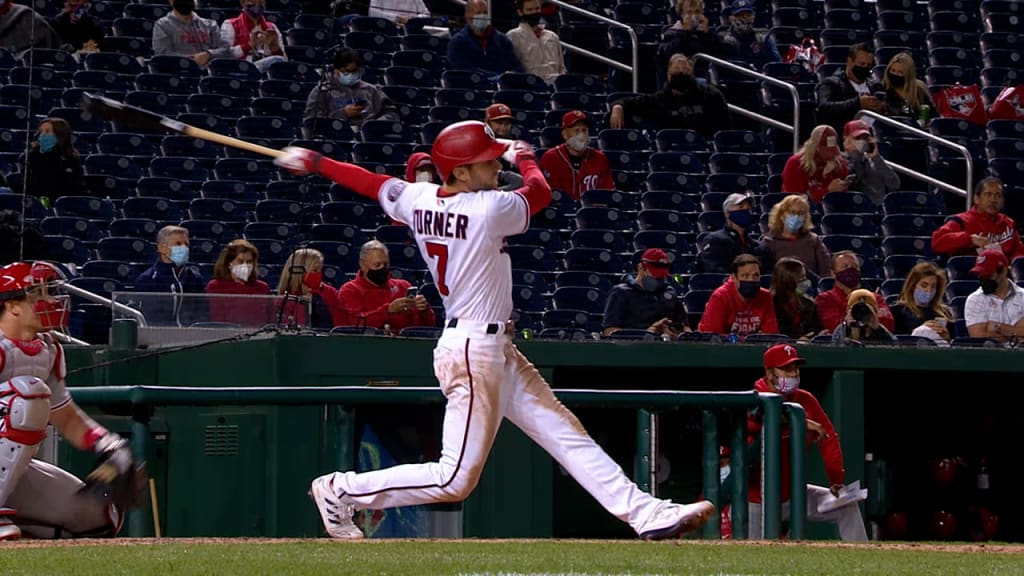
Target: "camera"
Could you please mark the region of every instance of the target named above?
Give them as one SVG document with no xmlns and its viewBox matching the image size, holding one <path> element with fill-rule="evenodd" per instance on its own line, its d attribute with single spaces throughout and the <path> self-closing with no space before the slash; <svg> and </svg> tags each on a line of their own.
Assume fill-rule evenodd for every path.
<svg viewBox="0 0 1024 576">
<path fill-rule="evenodd" d="M 406 298 L 413 298 L 418 295 L 418 288 L 414 286 L 410 286 L 407 290 L 406 294 Z"/>
<path fill-rule="evenodd" d="M 862 325 L 867 325 L 874 315 L 872 308 L 862 300 L 852 306 L 851 311 L 851 315 L 856 322 Z"/>
</svg>

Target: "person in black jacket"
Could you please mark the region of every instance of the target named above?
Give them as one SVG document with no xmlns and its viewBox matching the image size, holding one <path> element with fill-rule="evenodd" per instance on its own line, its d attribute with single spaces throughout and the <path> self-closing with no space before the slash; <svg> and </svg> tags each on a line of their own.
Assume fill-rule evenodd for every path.
<svg viewBox="0 0 1024 576">
<path fill-rule="evenodd" d="M 37 138 L 31 145 L 26 164 L 26 173 L 27 193 L 38 197 L 43 204 L 48 207 L 59 197 L 79 195 L 83 172 L 78 153 L 72 143 L 70 125 L 62 118 L 46 118 L 39 124 Z"/>
<path fill-rule="evenodd" d="M 95 52 L 101 50 L 105 35 L 102 24 L 89 13 L 90 4 L 85 0 L 65 0 L 64 10 L 49 22 L 69 51 Z"/>
<path fill-rule="evenodd" d="M 741 254 L 755 254 L 757 243 L 750 235 L 749 230 L 754 223 L 751 197 L 745 193 L 734 193 L 729 195 L 723 203 L 723 211 L 726 217 L 724 227 L 707 235 L 701 243 L 698 255 L 698 272 L 730 274 L 733 260 Z"/>
<path fill-rule="evenodd" d="M 655 334 L 675 338 L 679 333 L 691 331 L 686 323 L 687 315 L 685 308 L 675 289 L 669 282 L 670 264 L 667 254 L 659 248 L 649 248 L 642 255 L 636 269 L 636 275 L 629 277 L 628 281 L 617 285 L 609 291 L 603 316 L 603 335 L 609 335 L 621 329 L 637 329 L 646 330 Z"/>
<path fill-rule="evenodd" d="M 684 54 L 675 54 L 671 56 L 667 72 L 669 80 L 667 87 L 660 92 L 623 99 L 613 105 L 609 123 L 611 128 L 622 128 L 628 126 L 650 126 L 657 129 L 685 129 L 697 131 L 710 141 L 718 130 L 730 129 L 731 120 L 725 98 L 716 87 L 696 80 L 690 60 Z"/>
<path fill-rule="evenodd" d="M 871 70 L 874 64 L 874 52 L 869 44 L 859 43 L 851 46 L 847 56 L 845 68 L 836 72 L 834 76 L 825 79 L 816 86 L 818 124 L 829 124 L 840 134 L 847 121 L 854 120 L 854 116 L 861 108 L 885 115 L 887 109 L 886 102 L 874 95 L 882 91 L 882 86 L 870 79 Z"/>
<path fill-rule="evenodd" d="M 186 327 L 193 323 L 205 320 L 207 305 L 202 296 L 206 283 L 198 268 L 189 264 L 189 235 L 187 229 L 177 226 L 164 226 L 157 234 L 157 258 L 153 265 L 138 276 L 134 283 L 134 291 L 152 294 L 137 296 L 138 306 L 150 326 L 173 326 Z M 198 296 L 185 296 L 187 293 Z"/>
<path fill-rule="evenodd" d="M 677 21 L 662 31 L 662 37 L 656 56 L 657 84 L 662 85 L 667 81 L 666 72 L 672 54 L 681 53 L 689 57 L 699 52 L 718 57 L 722 56 L 723 50 L 718 36 L 704 14 L 704 0 L 677 0 L 676 5 Z M 706 73 L 707 63 L 700 70 L 701 74 Z"/>
</svg>

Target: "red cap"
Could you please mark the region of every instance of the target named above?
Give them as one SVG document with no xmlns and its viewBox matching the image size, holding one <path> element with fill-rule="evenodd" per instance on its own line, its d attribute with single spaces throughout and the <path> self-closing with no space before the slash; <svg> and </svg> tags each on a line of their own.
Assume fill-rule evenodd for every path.
<svg viewBox="0 0 1024 576">
<path fill-rule="evenodd" d="M 974 266 L 970 271 L 980 278 L 986 278 L 995 274 L 998 269 L 1007 267 L 1008 263 L 1006 258 L 1002 251 L 998 250 L 984 250 L 977 258 Z"/>
<path fill-rule="evenodd" d="M 670 262 L 668 256 L 663 250 L 656 248 L 649 248 L 643 252 L 640 262 L 644 264 L 647 271 L 652 277 L 662 279 L 668 277 L 670 270 Z"/>
<path fill-rule="evenodd" d="M 568 128 L 580 122 L 587 122 L 588 118 L 585 113 L 579 110 L 573 110 L 563 115 L 561 125 L 563 130 Z"/>
<path fill-rule="evenodd" d="M 853 120 L 848 122 L 844 126 L 844 138 L 855 138 L 865 134 L 870 135 L 871 131 L 868 125 L 861 120 Z"/>
<path fill-rule="evenodd" d="M 805 363 L 806 361 L 798 356 L 797 350 L 791 345 L 787 344 L 777 344 L 767 349 L 763 356 L 763 364 L 765 369 L 784 367 L 794 363 Z"/>
<path fill-rule="evenodd" d="M 502 103 L 496 103 L 486 107 L 486 121 L 508 118 L 512 117 L 511 109 L 506 105 Z"/>
</svg>

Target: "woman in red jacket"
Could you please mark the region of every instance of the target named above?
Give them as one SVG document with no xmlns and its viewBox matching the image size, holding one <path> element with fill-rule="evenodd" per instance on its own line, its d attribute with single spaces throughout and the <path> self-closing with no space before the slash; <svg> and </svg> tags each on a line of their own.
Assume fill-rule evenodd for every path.
<svg viewBox="0 0 1024 576">
<path fill-rule="evenodd" d="M 257 266 L 258 262 L 258 249 L 245 239 L 236 239 L 227 244 L 222 250 L 214 266 L 213 277 L 205 286 L 205 293 L 212 296 L 208 298 L 211 321 L 232 323 L 245 326 L 255 326 L 260 327 L 272 322 L 272 313 L 273 303 L 268 285 L 258 278 Z"/>
<path fill-rule="evenodd" d="M 835 130 L 829 125 L 819 125 L 813 129 L 808 139 L 796 154 L 790 157 L 784 167 L 782 177 L 782 193 L 805 194 L 814 202 L 819 204 L 826 193 L 843 192 L 848 189 L 847 175 L 848 171 L 846 163 L 840 155 L 839 138 Z"/>
<path fill-rule="evenodd" d="M 303 248 L 294 251 L 285 262 L 278 285 L 278 294 L 282 296 L 275 304 L 275 321 L 278 316 L 282 323 L 327 330 L 337 326 L 353 325 L 336 288 L 324 282 L 322 277 L 323 255 L 317 249 Z"/>
</svg>

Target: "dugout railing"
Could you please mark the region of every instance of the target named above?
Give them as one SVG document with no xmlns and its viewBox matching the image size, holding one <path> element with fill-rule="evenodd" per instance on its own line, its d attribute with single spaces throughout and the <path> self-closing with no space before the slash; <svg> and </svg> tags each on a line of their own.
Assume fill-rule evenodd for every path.
<svg viewBox="0 0 1024 576">
<path fill-rule="evenodd" d="M 756 449 L 760 451 L 764 538 L 776 538 L 781 534 L 780 509 L 781 484 L 780 465 L 782 426 L 784 411 L 790 432 L 792 473 L 791 478 L 792 510 L 790 536 L 795 539 L 804 538 L 806 521 L 804 460 L 805 420 L 802 408 L 798 404 L 783 403 L 780 395 L 751 392 L 717 392 L 559 389 L 554 391 L 559 400 L 569 406 L 628 408 L 637 410 L 635 478 L 642 489 L 652 491 L 657 485 L 653 483 L 657 436 L 657 414 L 685 408 L 702 410 L 703 473 L 702 478 L 704 498 L 721 503 L 719 491 L 719 415 L 728 414 L 732 482 L 731 513 L 733 538 L 747 538 L 746 464 L 747 460 L 746 415 L 749 410 L 761 409 L 764 429 Z M 347 407 L 372 404 L 441 404 L 444 399 L 437 387 L 230 387 L 95 386 L 71 389 L 73 397 L 82 406 L 117 410 L 128 408 L 131 420 L 131 444 L 136 457 L 146 460 L 153 457 L 150 417 L 153 408 L 175 406 L 214 406 L 293 405 L 316 406 L 339 405 Z M 128 535 L 135 538 L 155 533 L 151 506 L 146 505 L 128 515 Z M 339 446 L 334 463 L 338 470 L 354 469 L 352 452 Z M 719 538 L 720 531 L 717 513 L 702 531 L 703 538 Z M 203 513 L 199 510 L 186 510 L 188 503 L 173 503 L 177 513 Z M 353 438 L 354 430 L 343 431 L 342 438 Z"/>
</svg>

